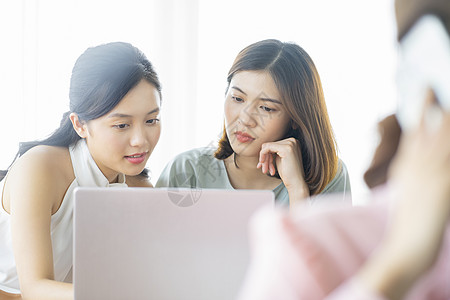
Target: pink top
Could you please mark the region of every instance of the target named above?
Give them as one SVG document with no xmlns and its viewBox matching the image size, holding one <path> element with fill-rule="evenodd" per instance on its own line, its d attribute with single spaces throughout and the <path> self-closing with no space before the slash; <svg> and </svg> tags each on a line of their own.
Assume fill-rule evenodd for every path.
<svg viewBox="0 0 450 300">
<path fill-rule="evenodd" d="M 251 246 L 252 251 L 250 267 L 238 300 L 261 300 L 278 299 L 291 300 L 305 299 L 312 300 L 317 299 L 336 300 L 343 299 L 380 300 L 385 298 L 365 289 L 353 277 L 381 241 L 389 215 L 388 195 L 385 189 L 378 189 L 373 195 L 372 204 L 353 207 L 346 205 L 329 203 L 325 206 L 317 207 L 301 207 L 289 214 L 283 211 L 266 208 L 256 214 L 250 226 Z M 448 225 L 440 255 L 433 268 L 417 282 L 405 299 L 411 300 L 428 299 L 450 299 L 450 224 Z"/>
<path fill-rule="evenodd" d="M 360 284 L 354 280 L 350 280 L 341 285 L 324 299 L 327 300 L 338 300 L 343 299 L 347 300 L 351 299 L 366 300 L 388 300 L 382 296 L 372 292 L 366 289 Z"/>
</svg>

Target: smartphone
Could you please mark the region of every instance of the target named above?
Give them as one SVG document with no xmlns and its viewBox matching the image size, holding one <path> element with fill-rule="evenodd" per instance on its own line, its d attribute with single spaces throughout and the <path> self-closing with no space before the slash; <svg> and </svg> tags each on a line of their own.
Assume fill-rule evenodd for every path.
<svg viewBox="0 0 450 300">
<path fill-rule="evenodd" d="M 449 34 L 442 22 L 436 15 L 425 15 L 418 20 L 404 37 L 401 39 L 399 47 L 399 62 L 397 70 L 398 105 L 397 116 L 402 129 L 407 130 L 415 128 L 419 124 L 426 94 L 429 89 L 433 90 L 437 98 L 439 105 L 445 110 L 450 111 L 450 39 Z"/>
</svg>

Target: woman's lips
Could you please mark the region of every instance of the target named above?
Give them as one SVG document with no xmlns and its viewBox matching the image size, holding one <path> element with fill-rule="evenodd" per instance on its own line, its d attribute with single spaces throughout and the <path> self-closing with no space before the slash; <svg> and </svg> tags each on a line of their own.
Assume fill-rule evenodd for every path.
<svg viewBox="0 0 450 300">
<path fill-rule="evenodd" d="M 234 133 L 236 134 L 235 135 L 237 140 L 242 143 L 245 143 L 253 141 L 256 138 L 254 138 L 250 135 L 244 132 L 238 131 Z"/>
<path fill-rule="evenodd" d="M 131 163 L 136 164 L 140 164 L 145 161 L 146 157 L 146 152 L 142 153 L 139 153 L 133 154 L 129 156 L 125 156 L 126 159 Z"/>
</svg>

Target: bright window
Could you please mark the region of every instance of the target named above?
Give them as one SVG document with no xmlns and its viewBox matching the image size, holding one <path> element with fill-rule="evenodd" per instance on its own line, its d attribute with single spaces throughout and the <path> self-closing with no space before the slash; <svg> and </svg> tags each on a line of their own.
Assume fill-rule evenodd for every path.
<svg viewBox="0 0 450 300">
<path fill-rule="evenodd" d="M 390 0 L 369 1 L 347 0 L 246 1 L 238 0 L 219 1 L 203 0 L 136 0 L 122 1 L 100 0 L 25 0 L 21 1 L 5 1 L 0 4 L 0 26 L 2 33 L 2 46 L 0 52 L 0 119 L 1 137 L 0 168 L 5 169 L 14 157 L 19 141 L 39 139 L 51 133 L 58 125 L 63 112 L 68 110 L 68 92 L 71 69 L 76 59 L 87 47 L 110 41 L 124 41 L 132 43 L 143 51 L 154 65 L 163 85 L 163 130 L 161 139 L 149 163 L 154 183 L 165 164 L 176 154 L 191 148 L 215 144 L 223 126 L 223 103 L 227 72 L 239 50 L 256 41 L 269 38 L 295 42 L 305 49 L 315 62 L 322 80 L 331 121 L 337 138 L 340 154 L 349 169 L 354 197 L 368 191 L 361 177 L 369 162 L 377 141 L 376 121 L 395 110 L 395 68 L 396 52 L 393 4 Z"/>
</svg>

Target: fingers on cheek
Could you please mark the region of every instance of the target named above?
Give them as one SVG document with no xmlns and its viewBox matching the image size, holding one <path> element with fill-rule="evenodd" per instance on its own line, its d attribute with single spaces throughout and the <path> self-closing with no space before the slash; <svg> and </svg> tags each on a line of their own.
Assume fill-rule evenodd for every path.
<svg viewBox="0 0 450 300">
<path fill-rule="evenodd" d="M 269 167 L 270 174 L 273 176 L 275 175 L 275 168 L 273 164 L 272 163 Z"/>
<path fill-rule="evenodd" d="M 275 175 L 275 171 L 274 160 L 273 155 L 270 155 L 270 159 L 269 157 L 270 162 L 269 169 L 270 173 L 272 176 Z"/>
<path fill-rule="evenodd" d="M 262 149 L 259 156 L 259 161 L 260 163 L 264 163 L 266 159 L 266 155 L 263 151 Z"/>
<path fill-rule="evenodd" d="M 267 155 L 265 154 L 261 154 L 260 157 L 260 162 L 258 163 L 258 167 L 260 167 L 262 172 L 265 173 L 266 173 L 268 161 L 267 163 Z"/>
<path fill-rule="evenodd" d="M 263 144 L 261 148 L 261 153 L 265 155 L 266 155 L 271 152 L 271 150 L 268 144 Z"/>
<path fill-rule="evenodd" d="M 268 154 L 266 155 L 265 170 L 264 172 L 265 174 L 270 171 L 271 159 L 271 155 Z"/>
</svg>

